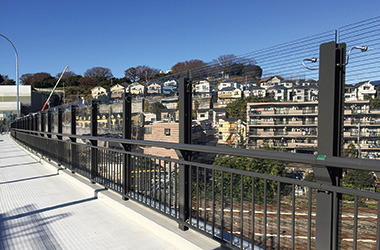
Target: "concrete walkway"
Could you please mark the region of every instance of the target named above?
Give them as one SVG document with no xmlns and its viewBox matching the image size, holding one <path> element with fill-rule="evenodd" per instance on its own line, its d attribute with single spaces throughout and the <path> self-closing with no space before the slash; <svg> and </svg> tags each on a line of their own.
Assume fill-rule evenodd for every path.
<svg viewBox="0 0 380 250">
<path fill-rule="evenodd" d="M 57 171 L 57 167 L 40 160 L 24 149 L 19 147 L 8 135 L 0 135 L 0 249 L 160 249 L 217 249 L 221 248 L 220 244 L 191 230 L 184 232 L 180 231 L 175 222 L 132 201 L 122 201 L 120 196 L 108 191 L 104 191 L 100 186 L 92 185 L 86 180 L 65 171 Z"/>
</svg>

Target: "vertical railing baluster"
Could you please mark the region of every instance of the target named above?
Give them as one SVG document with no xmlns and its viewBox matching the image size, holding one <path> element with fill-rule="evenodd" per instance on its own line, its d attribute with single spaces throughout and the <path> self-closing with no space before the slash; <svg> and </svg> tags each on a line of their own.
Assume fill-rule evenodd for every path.
<svg viewBox="0 0 380 250">
<path fill-rule="evenodd" d="M 156 207 L 157 195 L 157 162 L 156 164 L 157 159 L 154 159 L 154 172 L 153 177 L 154 175 L 153 179 L 154 177 L 154 209 L 158 208 Z"/>
<path fill-rule="evenodd" d="M 178 172 L 177 172 L 179 168 L 179 164 L 177 163 L 175 163 L 174 174 L 174 178 L 175 184 L 174 182 L 175 190 L 175 218 L 178 218 L 178 214 L 179 210 L 178 205 L 179 196 L 178 193 L 179 195 L 178 182 Z"/>
<path fill-rule="evenodd" d="M 230 243 L 232 246 L 233 242 L 233 173 L 230 173 Z"/>
<path fill-rule="evenodd" d="M 162 197 L 162 193 L 161 189 L 162 191 L 161 173 L 162 165 L 161 165 L 162 163 L 160 158 L 159 163 L 159 194 L 158 192 L 159 196 L 159 209 L 161 212 L 162 206 L 162 200 L 161 195 Z"/>
<path fill-rule="evenodd" d="M 203 175 L 204 191 L 204 217 L 203 215 L 204 219 L 204 232 L 206 232 L 207 218 L 207 199 L 206 195 L 207 191 L 207 169 L 203 168 Z"/>
<path fill-rule="evenodd" d="M 244 177 L 245 176 L 241 175 L 240 182 L 241 182 L 241 186 L 240 209 L 240 249 L 243 249 L 243 245 L 244 231 L 244 215 L 243 217 L 244 209 Z"/>
<path fill-rule="evenodd" d="M 277 249 L 280 249 L 280 239 L 281 215 L 281 183 L 279 182 L 277 182 Z"/>
<path fill-rule="evenodd" d="M 252 206 L 251 211 L 251 222 L 252 220 L 251 229 L 251 246 L 252 250 L 254 248 L 255 228 L 255 179 L 256 178 L 252 177 L 251 192 L 251 200 Z"/>
<path fill-rule="evenodd" d="M 170 161 L 168 166 L 169 170 L 169 176 L 168 174 L 169 182 L 169 204 L 170 214 L 172 217 L 172 195 L 173 189 L 172 172 L 172 162 Z"/>
<path fill-rule="evenodd" d="M 263 234 L 263 244 L 264 249 L 266 249 L 267 237 L 267 179 L 264 179 L 264 203 L 263 220 L 263 229 L 264 227 Z"/>
<path fill-rule="evenodd" d="M 224 240 L 224 172 L 221 172 L 221 239 Z"/>
<path fill-rule="evenodd" d="M 166 210 L 167 206 L 167 172 L 166 168 L 168 163 L 166 160 L 164 163 L 164 212 L 167 213 L 167 208 Z"/>
<path fill-rule="evenodd" d="M 215 171 L 216 170 L 212 169 L 212 235 L 214 238 L 215 234 L 215 208 L 216 204 L 215 199 Z"/>
<path fill-rule="evenodd" d="M 146 205 L 147 203 L 147 198 L 148 182 L 148 173 L 147 164 L 149 160 L 149 158 L 147 157 L 145 157 L 144 164 L 144 171 L 145 169 L 144 178 L 144 192 L 145 199 L 144 201 Z"/>
<path fill-rule="evenodd" d="M 376 250 L 380 250 L 380 239 L 379 241 L 380 237 L 380 200 L 378 200 L 377 205 L 377 233 L 376 240 L 377 238 L 376 245 Z"/>
<path fill-rule="evenodd" d="M 308 226 L 307 224 L 308 230 L 307 238 L 308 246 L 308 250 L 311 250 L 311 233 L 312 215 L 312 188 L 309 187 L 308 190 Z"/>
<path fill-rule="evenodd" d="M 199 203 L 199 181 L 200 183 L 199 178 L 199 167 L 196 167 L 196 228 L 199 229 L 199 208 L 200 210 Z"/>
<path fill-rule="evenodd" d="M 353 234 L 353 250 L 356 250 L 357 248 L 357 240 L 358 222 L 358 196 L 355 195 L 354 200 L 354 217 Z M 380 240 L 379 238 L 378 240 Z"/>
<path fill-rule="evenodd" d="M 291 243 L 292 249 L 295 249 L 295 184 L 292 184 L 292 214 L 291 231 Z"/>
</svg>

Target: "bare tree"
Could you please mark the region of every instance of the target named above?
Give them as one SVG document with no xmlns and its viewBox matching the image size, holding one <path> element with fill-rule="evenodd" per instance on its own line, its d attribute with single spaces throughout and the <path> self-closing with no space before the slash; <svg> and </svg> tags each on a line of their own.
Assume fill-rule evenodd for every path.
<svg viewBox="0 0 380 250">
<path fill-rule="evenodd" d="M 179 62 L 173 66 L 172 67 L 171 69 L 173 73 L 179 73 L 187 71 L 193 69 L 201 67 L 205 65 L 206 65 L 202 60 L 194 59 L 192 60 L 191 60 L 183 62 Z"/>
<path fill-rule="evenodd" d="M 125 75 L 125 78 L 130 80 L 131 82 L 140 81 L 148 81 L 152 79 L 161 72 L 160 71 L 159 69 L 152 68 L 145 65 L 140 65 L 140 66 L 128 68 L 128 69 L 124 71 Z"/>
<path fill-rule="evenodd" d="M 95 77 L 99 79 L 103 79 L 108 80 L 112 78 L 114 76 L 109 68 L 99 67 L 94 67 L 92 68 L 87 70 L 84 74 L 85 77 Z"/>
<path fill-rule="evenodd" d="M 66 71 L 63 76 L 62 79 L 64 81 L 71 77 L 78 75 L 72 71 Z M 56 74 L 56 78 L 59 78 L 60 77 L 62 73 L 61 72 Z"/>
<path fill-rule="evenodd" d="M 96 86 L 99 82 L 99 80 L 95 77 L 83 77 L 78 80 L 79 86 L 83 89 L 89 90 L 90 89 Z"/>
<path fill-rule="evenodd" d="M 124 71 L 125 77 L 127 79 L 131 81 L 132 82 L 134 82 L 138 80 L 139 79 L 138 74 L 137 68 L 135 67 L 131 67 L 129 68 Z"/>
<path fill-rule="evenodd" d="M 137 69 L 139 79 L 144 81 L 148 81 L 152 79 L 157 75 L 159 74 L 160 70 L 158 69 L 152 68 L 145 65 L 141 65 L 143 66 L 138 66 Z"/>
</svg>

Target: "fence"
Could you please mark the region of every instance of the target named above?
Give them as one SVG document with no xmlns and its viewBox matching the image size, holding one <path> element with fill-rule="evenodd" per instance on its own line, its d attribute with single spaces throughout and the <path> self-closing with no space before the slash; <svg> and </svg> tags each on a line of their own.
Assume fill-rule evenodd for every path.
<svg viewBox="0 0 380 250">
<path fill-rule="evenodd" d="M 380 194 L 367 191 L 344 188 L 341 184 L 343 173 L 346 169 L 378 172 L 378 161 L 347 158 L 341 158 L 343 145 L 343 116 L 345 81 L 353 84 L 356 80 L 354 76 L 359 72 L 372 80 L 378 77 L 374 57 L 378 56 L 376 48 L 377 23 L 380 19 L 376 18 L 354 25 L 342 27 L 337 31 L 328 32 L 227 60 L 211 63 L 183 74 L 173 75 L 157 80 L 162 82 L 173 80 L 179 81 L 179 96 L 166 101 L 178 106 L 179 118 L 168 112 L 167 117 L 177 122 L 175 127 L 165 127 L 164 137 L 177 136 L 177 143 L 146 141 L 138 140 L 141 132 L 154 133 L 153 128 L 141 128 L 141 120 L 132 118 L 132 101 L 128 97 L 119 104 L 119 111 L 113 106 L 100 107 L 97 102 L 66 106 L 21 118 L 12 124 L 12 134 L 14 138 L 31 149 L 66 166 L 72 170 L 119 193 L 126 198 L 135 200 L 178 221 L 181 229 L 192 228 L 233 246 L 245 249 L 264 248 L 290 249 L 300 248 L 317 249 L 380 249 Z M 261 77 L 276 75 L 287 81 L 300 80 L 318 81 L 319 89 L 318 119 L 314 119 L 313 123 L 318 120 L 318 155 L 311 155 L 197 145 L 191 145 L 194 136 L 192 122 L 192 97 L 203 92 L 193 90 L 201 80 L 210 79 L 219 83 L 232 76 L 246 84 L 257 84 Z M 317 182 L 309 182 L 287 177 L 286 170 L 300 167 L 313 169 Z M 353 52 L 348 65 L 346 55 L 350 54 L 352 46 L 369 45 L 371 49 L 364 59 Z M 302 60 L 319 55 L 319 71 L 309 70 L 302 66 Z M 359 27 L 366 27 L 370 35 L 360 32 Z M 114 138 L 107 137 L 112 129 Z M 287 135 L 283 132 L 277 132 L 278 136 Z M 364 64 L 373 62 L 369 67 Z"/>
</svg>

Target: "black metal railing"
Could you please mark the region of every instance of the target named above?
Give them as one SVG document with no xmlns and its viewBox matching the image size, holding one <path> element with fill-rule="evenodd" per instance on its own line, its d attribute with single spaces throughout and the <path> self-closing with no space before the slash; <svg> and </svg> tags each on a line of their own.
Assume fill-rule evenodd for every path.
<svg viewBox="0 0 380 250">
<path fill-rule="evenodd" d="M 187 185 L 179 181 L 179 173 L 186 165 L 190 167 L 189 190 L 187 197 L 189 201 L 189 218 L 183 222 L 188 227 L 192 228 L 241 248 L 250 249 L 253 244 L 268 248 L 304 248 L 313 249 L 315 244 L 316 202 L 316 193 L 321 192 L 347 196 L 342 214 L 341 248 L 355 245 L 367 248 L 376 247 L 379 232 L 380 194 L 364 191 L 328 185 L 261 173 L 194 162 L 145 154 L 141 152 L 126 151 L 122 149 L 108 148 L 109 143 L 124 145 L 161 148 L 198 153 L 204 152 L 227 156 L 228 159 L 242 157 L 256 159 L 258 164 L 266 164 L 270 161 L 288 162 L 278 164 L 303 163 L 321 167 L 327 165 L 335 167 L 374 171 L 378 169 L 377 161 L 332 157 L 327 157 L 323 159 L 318 156 L 269 151 L 223 148 L 195 145 L 146 141 L 137 141 L 99 137 L 31 131 L 22 129 L 12 129 L 12 136 L 19 142 L 44 156 L 57 161 L 71 169 L 129 198 L 139 202 L 174 219 L 179 221 L 179 191 L 180 185 Z M 91 155 L 92 149 L 96 150 L 97 157 L 95 173 L 91 173 L 92 159 Z M 368 205 L 370 200 L 377 209 L 366 209 L 362 202 Z M 130 156 L 130 165 L 123 163 L 123 156 Z M 123 174 L 127 170 L 131 179 L 123 179 Z M 97 146 L 88 142 L 97 140 Z M 68 138 L 60 141 L 58 137 Z M 361 234 L 366 231 L 365 239 Z M 69 139 L 75 138 L 78 142 Z M 61 146 L 64 150 L 58 150 Z"/>
</svg>

